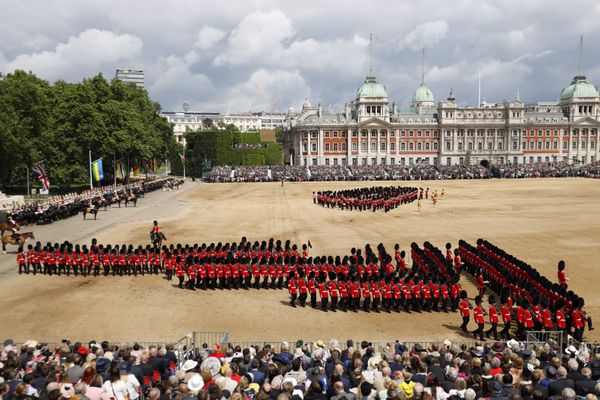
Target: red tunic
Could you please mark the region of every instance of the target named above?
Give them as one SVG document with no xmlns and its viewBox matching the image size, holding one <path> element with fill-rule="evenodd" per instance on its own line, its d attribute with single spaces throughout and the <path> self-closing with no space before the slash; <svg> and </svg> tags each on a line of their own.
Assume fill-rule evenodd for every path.
<svg viewBox="0 0 600 400">
<path fill-rule="evenodd" d="M 476 305 L 474 308 L 473 313 L 475 322 L 478 324 L 484 324 L 484 316 L 483 311 L 480 305 Z"/>
<path fill-rule="evenodd" d="M 469 317 L 470 315 L 470 308 L 467 300 L 465 299 L 464 299 L 459 302 L 460 313 L 462 317 Z"/>
</svg>

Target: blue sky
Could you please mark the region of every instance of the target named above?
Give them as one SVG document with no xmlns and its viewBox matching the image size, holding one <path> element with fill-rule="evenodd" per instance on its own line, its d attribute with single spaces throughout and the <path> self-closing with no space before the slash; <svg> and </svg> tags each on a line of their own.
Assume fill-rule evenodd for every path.
<svg viewBox="0 0 600 400">
<path fill-rule="evenodd" d="M 460 104 L 475 104 L 477 96 L 477 74 L 481 73 L 482 95 L 489 103 L 515 98 L 517 89 L 525 102 L 557 100 L 561 90 L 578 73 L 578 35 L 584 34 L 583 71 L 593 83 L 600 83 L 600 54 L 594 44 L 600 40 L 600 2 L 591 0 L 571 1 L 512 0 L 400 1 L 393 0 L 271 1 L 266 0 L 213 2 L 193 0 L 88 0 L 3 0 L 0 15 L 0 72 L 5 74 L 17 69 L 29 70 L 50 82 L 60 79 L 73 82 L 100 73 L 112 78 L 117 67 L 143 68 L 146 73 L 146 85 L 151 97 L 160 102 L 165 110 L 180 110 L 182 102 L 187 100 L 195 111 L 235 111 L 286 110 L 291 105 L 298 109 L 306 96 L 313 103 L 340 109 L 351 100 L 369 70 L 369 33 L 373 34 L 373 72 L 386 87 L 391 101 L 406 107 L 421 78 L 421 48 L 425 48 L 425 80 L 438 100 L 446 98 L 451 86 Z"/>
</svg>

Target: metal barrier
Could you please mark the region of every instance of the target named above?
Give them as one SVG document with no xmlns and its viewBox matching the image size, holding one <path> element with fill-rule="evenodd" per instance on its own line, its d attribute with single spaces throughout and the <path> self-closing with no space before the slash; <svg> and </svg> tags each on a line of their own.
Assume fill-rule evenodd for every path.
<svg viewBox="0 0 600 400">
<path fill-rule="evenodd" d="M 565 332 L 561 331 L 527 331 L 525 341 L 523 341 L 525 347 L 537 346 L 541 346 L 548 342 L 553 341 L 557 343 L 559 352 L 562 352 L 564 348 L 570 345 L 568 342 L 570 337 L 572 339 L 570 335 L 565 336 Z"/>
</svg>

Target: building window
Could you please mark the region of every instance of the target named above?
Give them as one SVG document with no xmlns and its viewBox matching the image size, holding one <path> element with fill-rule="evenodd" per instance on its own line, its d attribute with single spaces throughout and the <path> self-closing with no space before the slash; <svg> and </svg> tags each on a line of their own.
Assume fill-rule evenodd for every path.
<svg viewBox="0 0 600 400">
<path fill-rule="evenodd" d="M 502 150 L 503 148 L 503 144 L 502 142 L 498 142 L 498 150 Z"/>
<path fill-rule="evenodd" d="M 357 151 L 357 149 L 358 147 L 356 142 L 355 142 L 353 143 L 352 144 L 352 151 Z"/>
<path fill-rule="evenodd" d="M 342 142 L 341 145 L 341 149 L 342 151 L 346 151 L 347 147 L 346 146 L 346 142 Z"/>
<path fill-rule="evenodd" d="M 403 156 L 400 160 L 400 164 L 403 165 L 405 165 L 406 161 L 405 163 L 405 159 Z"/>
<path fill-rule="evenodd" d="M 413 151 L 414 149 L 414 144 L 413 142 L 409 142 L 409 151 Z"/>
<path fill-rule="evenodd" d="M 317 144 L 315 143 L 311 143 L 311 151 L 316 153 L 317 151 Z"/>
<path fill-rule="evenodd" d="M 335 158 L 333 160 L 333 165 L 338 165 L 338 160 L 339 159 Z"/>
<path fill-rule="evenodd" d="M 401 148 L 400 146 L 401 151 L 405 151 L 406 149 L 406 144 L 407 143 L 403 142 L 400 144 Z"/>
<path fill-rule="evenodd" d="M 458 150 L 461 151 L 462 151 L 464 146 L 462 142 L 459 142 L 458 145 Z"/>
<path fill-rule="evenodd" d="M 479 142 L 478 145 L 478 149 L 480 152 L 483 148 L 483 143 Z"/>
<path fill-rule="evenodd" d="M 377 160 L 374 156 L 371 160 L 371 165 L 377 165 Z"/>
<path fill-rule="evenodd" d="M 330 145 L 329 143 L 325 143 L 325 151 L 328 152 L 330 151 Z"/>
<path fill-rule="evenodd" d="M 325 165 L 330 165 L 330 161 L 329 158 L 325 158 Z"/>
<path fill-rule="evenodd" d="M 493 150 L 493 142 L 488 142 L 488 150 Z"/>
<path fill-rule="evenodd" d="M 564 142 L 563 143 L 563 149 L 566 149 L 564 150 L 568 149 L 568 142 L 566 141 Z"/>
<path fill-rule="evenodd" d="M 338 131 L 334 131 L 333 133 L 333 137 L 336 138 L 338 137 Z"/>
<path fill-rule="evenodd" d="M 517 143 L 518 142 L 514 141 L 512 143 L 512 148 L 513 150 L 517 150 Z"/>
<path fill-rule="evenodd" d="M 355 138 L 358 136 L 357 131 L 352 131 L 352 137 Z"/>
<path fill-rule="evenodd" d="M 421 142 L 417 142 L 417 150 L 419 150 L 419 152 L 422 148 L 422 144 Z"/>
<path fill-rule="evenodd" d="M 307 152 L 307 143 L 305 142 L 303 142 L 302 145 L 303 152 Z"/>
<path fill-rule="evenodd" d="M 537 143 L 537 149 L 540 150 L 542 149 L 542 143 L 543 142 L 539 141 Z"/>
<path fill-rule="evenodd" d="M 450 166 L 451 164 L 451 157 L 447 157 L 446 160 L 446 165 Z"/>
<path fill-rule="evenodd" d="M 380 150 L 382 151 L 386 151 L 386 142 L 381 142 L 380 145 Z"/>
<path fill-rule="evenodd" d="M 577 150 L 577 143 L 578 142 L 574 141 L 572 143 L 572 148 L 573 150 Z"/>
<path fill-rule="evenodd" d="M 545 143 L 545 149 L 548 150 L 550 149 L 550 143 L 551 142 L 547 141 Z"/>
<path fill-rule="evenodd" d="M 390 149 L 391 151 L 395 151 L 395 142 L 391 142 L 390 145 Z"/>
<path fill-rule="evenodd" d="M 426 142 L 425 145 L 425 150 L 430 150 L 430 142 Z"/>
<path fill-rule="evenodd" d="M 334 143 L 333 146 L 333 151 L 336 152 L 338 151 L 338 143 Z"/>
<path fill-rule="evenodd" d="M 313 164 L 314 166 L 318 165 L 318 160 L 317 158 L 313 158 Z"/>
<path fill-rule="evenodd" d="M 446 149 L 446 151 L 451 151 L 451 142 L 449 141 L 447 141 L 445 145 Z"/>
<path fill-rule="evenodd" d="M 460 165 L 464 165 L 464 157 L 459 157 L 459 163 Z"/>
<path fill-rule="evenodd" d="M 591 149 L 595 149 L 596 147 L 596 143 L 595 141 L 591 141 L 590 144 Z"/>
<path fill-rule="evenodd" d="M 385 158 L 381 158 L 381 165 L 386 165 L 386 159 Z"/>
<path fill-rule="evenodd" d="M 352 165 L 357 166 L 358 164 L 358 159 L 356 158 L 352 158 Z"/>
<path fill-rule="evenodd" d="M 468 150 L 473 150 L 473 144 L 474 143 L 470 142 L 468 144 Z"/>
<path fill-rule="evenodd" d="M 361 152 L 366 152 L 367 150 L 367 143 L 365 142 L 361 142 Z"/>
<path fill-rule="evenodd" d="M 329 131 L 325 131 L 324 133 L 324 137 L 327 138 L 329 138 Z"/>
<path fill-rule="evenodd" d="M 438 148 L 438 142 L 436 141 L 437 142 L 433 142 L 433 150 L 436 150 L 437 152 Z"/>
<path fill-rule="evenodd" d="M 390 160 L 390 164 L 393 165 L 395 164 L 395 158 L 392 157 Z"/>
</svg>

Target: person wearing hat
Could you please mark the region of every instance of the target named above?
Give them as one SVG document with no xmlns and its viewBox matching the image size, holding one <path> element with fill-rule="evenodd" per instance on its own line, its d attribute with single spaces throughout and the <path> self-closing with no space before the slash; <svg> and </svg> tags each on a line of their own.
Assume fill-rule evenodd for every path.
<svg viewBox="0 0 600 400">
<path fill-rule="evenodd" d="M 122 361 L 119 365 L 120 374 L 120 378 L 125 384 L 128 394 L 128 400 L 135 400 L 139 397 L 140 389 L 140 382 L 132 372 L 132 363 L 128 361 Z"/>
<path fill-rule="evenodd" d="M 492 327 L 485 332 L 488 339 L 492 333 L 495 341 L 499 340 L 498 336 L 497 327 L 499 321 L 498 312 L 496 306 L 496 299 L 494 295 L 490 295 L 488 299 L 490 305 L 488 310 L 489 320 Z"/>
<path fill-rule="evenodd" d="M 510 331 L 512 318 L 511 309 L 508 303 L 508 296 L 503 296 L 501 300 L 502 306 L 501 310 L 501 314 L 504 325 L 503 329 L 500 331 L 500 335 L 506 340 L 510 340 L 511 338 Z"/>
<path fill-rule="evenodd" d="M 460 293 L 460 298 L 459 307 L 461 316 L 463 321 L 460 328 L 463 332 L 467 333 L 468 331 L 467 327 L 470 320 L 470 307 L 469 303 L 467 299 L 467 293 L 464 289 Z"/>
</svg>

